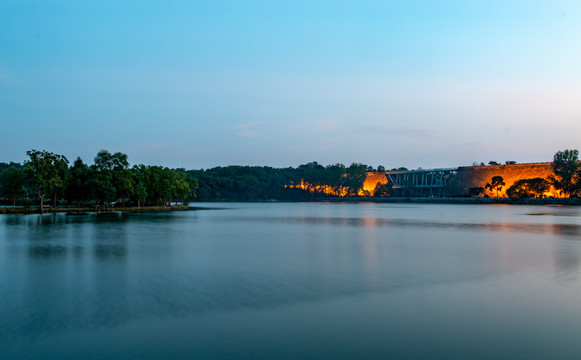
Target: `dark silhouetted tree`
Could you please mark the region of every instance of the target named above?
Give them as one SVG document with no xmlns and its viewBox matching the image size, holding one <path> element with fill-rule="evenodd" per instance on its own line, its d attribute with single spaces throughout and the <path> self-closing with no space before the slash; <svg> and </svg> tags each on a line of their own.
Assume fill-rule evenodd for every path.
<svg viewBox="0 0 581 360">
<path fill-rule="evenodd" d="M 508 196 L 512 199 L 534 198 L 538 197 L 542 197 L 545 192 L 549 191 L 550 187 L 550 183 L 546 179 L 540 178 L 534 178 L 532 179 L 522 179 L 515 182 L 512 186 L 508 188 L 506 192 Z"/>
<path fill-rule="evenodd" d="M 12 198 L 12 207 L 14 208 L 16 204 L 16 200 L 22 197 L 26 194 L 25 187 L 24 188 L 25 182 L 24 169 L 19 166 L 11 166 L 3 170 L 0 174 L 0 196 L 8 198 Z"/>
<path fill-rule="evenodd" d="M 374 190 L 373 195 L 375 197 L 388 197 L 392 195 L 392 185 L 388 183 L 383 184 L 378 182 Z"/>
<path fill-rule="evenodd" d="M 506 184 L 501 176 L 496 176 L 492 177 L 491 182 L 486 184 L 485 188 L 491 191 L 496 191 L 496 197 L 498 197 L 500 192 Z"/>
<path fill-rule="evenodd" d="M 558 190 L 561 190 L 565 196 L 569 197 L 580 188 L 580 179 L 579 151 L 575 149 L 571 150 L 568 149 L 563 151 L 558 151 L 554 156 L 552 164 L 553 174 L 548 177 L 549 182 Z"/>
<path fill-rule="evenodd" d="M 479 197 L 485 193 L 485 189 L 482 187 L 473 187 L 469 189 L 469 195 L 472 197 Z"/>
</svg>

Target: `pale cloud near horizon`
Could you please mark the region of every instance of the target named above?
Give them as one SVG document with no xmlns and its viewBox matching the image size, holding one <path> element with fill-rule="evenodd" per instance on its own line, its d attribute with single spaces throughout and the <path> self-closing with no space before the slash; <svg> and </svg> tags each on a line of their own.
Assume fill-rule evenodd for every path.
<svg viewBox="0 0 581 360">
<path fill-rule="evenodd" d="M 252 122 L 248 122 L 240 124 L 233 126 L 234 129 L 244 129 L 255 128 L 260 126 L 264 124 L 263 123 L 259 121 L 250 121 Z"/>
<path fill-rule="evenodd" d="M 258 129 L 264 125 L 261 121 L 251 121 L 244 123 L 238 124 L 232 127 L 236 132 L 236 136 L 243 138 L 255 139 L 261 137 L 262 133 Z"/>
<path fill-rule="evenodd" d="M 438 136 L 439 132 L 435 130 L 426 128 L 416 128 L 398 127 L 375 125 L 364 125 L 355 127 L 355 130 L 367 134 L 391 136 L 416 137 L 433 137 Z"/>
</svg>

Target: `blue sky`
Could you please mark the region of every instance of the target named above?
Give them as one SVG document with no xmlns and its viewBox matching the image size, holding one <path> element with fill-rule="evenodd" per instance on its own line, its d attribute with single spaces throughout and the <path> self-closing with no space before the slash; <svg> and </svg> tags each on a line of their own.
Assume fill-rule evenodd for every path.
<svg viewBox="0 0 581 360">
<path fill-rule="evenodd" d="M 24 161 L 26 149 L 44 149 L 90 162 L 100 149 L 125 152 L 132 163 L 158 164 L 172 167 L 203 168 L 233 164 L 286 167 L 317 160 L 322 164 L 360 162 L 375 166 L 425 168 L 467 165 L 475 161 L 550 161 L 557 150 L 581 147 L 581 1 L 340 1 L 140 1 L 106 0 L 32 1 L 0 0 L 0 161 Z"/>
</svg>

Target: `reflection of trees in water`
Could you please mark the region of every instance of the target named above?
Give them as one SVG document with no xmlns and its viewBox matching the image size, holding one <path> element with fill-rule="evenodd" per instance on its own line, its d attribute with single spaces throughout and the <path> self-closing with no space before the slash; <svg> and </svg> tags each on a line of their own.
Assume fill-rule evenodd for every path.
<svg viewBox="0 0 581 360">
<path fill-rule="evenodd" d="M 127 254 L 127 249 L 125 244 L 96 244 L 94 248 L 94 253 L 96 257 L 102 260 L 111 259 L 118 259 L 125 258 Z"/>
<path fill-rule="evenodd" d="M 171 241 L 162 241 L 173 237 L 171 224 L 192 216 L 185 213 L 124 214 L 118 213 L 103 214 L 69 215 L 61 214 L 0 216 L 0 250 L 6 246 L 6 266 L 11 269 L 0 280 L 11 279 L 2 290 L 11 296 L 3 298 L 6 306 L 0 307 L 0 318 L 10 332 L 8 337 L 0 328 L 0 349 L 3 341 L 44 336 L 48 332 L 53 332 L 115 324 L 157 313 L 172 313 L 175 306 L 182 306 L 190 310 L 193 306 L 183 287 L 169 288 L 169 299 L 160 294 L 168 288 L 167 283 L 175 280 L 174 277 L 163 277 L 156 287 L 143 289 L 141 284 L 149 282 L 152 276 L 132 273 L 126 264 L 131 245 L 135 245 L 139 253 L 166 263 L 171 255 Z M 147 269 L 149 264 L 137 261 L 137 265 Z M 197 290 L 198 282 L 191 284 Z"/>
<path fill-rule="evenodd" d="M 93 245 L 93 252 L 96 258 L 100 260 L 120 260 L 125 258 L 127 254 L 127 231 L 125 226 L 119 225 L 114 225 L 111 223 L 122 223 L 127 221 L 126 217 L 119 213 L 115 213 L 111 214 L 102 214 L 96 218 L 98 222 L 94 223 L 92 239 Z"/>
<path fill-rule="evenodd" d="M 26 216 L 22 222 L 27 228 L 28 241 L 27 246 L 29 256 L 36 259 L 47 259 L 52 258 L 59 259 L 63 259 L 67 256 L 68 249 L 62 238 L 58 236 L 59 231 L 51 225 L 65 223 L 65 216 L 58 214 L 48 214 L 46 215 L 38 215 Z"/>
<path fill-rule="evenodd" d="M 38 259 L 60 258 L 64 259 L 70 254 L 78 258 L 82 257 L 86 249 L 92 244 L 94 256 L 99 259 L 122 260 L 127 256 L 127 238 L 126 227 L 119 223 L 128 222 L 128 217 L 118 213 L 98 215 L 73 215 L 57 214 L 22 216 L 22 215 L 6 217 L 6 225 L 25 227 L 24 232 L 27 241 L 26 247 L 21 249 L 27 249 L 28 256 Z M 21 238 L 8 235 L 7 238 L 18 242 Z"/>
<path fill-rule="evenodd" d="M 29 256 L 36 258 L 42 258 L 61 257 L 66 256 L 68 249 L 67 247 L 63 246 L 48 244 L 50 245 L 45 245 L 35 244 L 31 243 L 28 250 Z"/>
<path fill-rule="evenodd" d="M 245 221 L 269 222 L 278 221 L 282 223 L 296 223 L 322 225 L 357 226 L 358 227 L 399 227 L 444 229 L 474 231 L 513 232 L 548 234 L 552 234 L 569 237 L 578 237 L 581 233 L 581 225 L 573 224 L 555 224 L 521 223 L 461 223 L 418 220 L 375 218 L 321 217 L 279 217 L 281 218 L 269 217 L 265 218 L 259 217 L 239 217 L 235 218 L 227 218 L 228 221 L 240 220 Z"/>
<path fill-rule="evenodd" d="M 574 224 L 553 224 L 551 225 L 553 233 L 557 235 L 572 236 L 578 236 L 581 232 L 581 226 Z"/>
<path fill-rule="evenodd" d="M 24 223 L 24 216 L 20 215 L 2 215 L 2 217 L 7 225 L 19 225 Z"/>
</svg>

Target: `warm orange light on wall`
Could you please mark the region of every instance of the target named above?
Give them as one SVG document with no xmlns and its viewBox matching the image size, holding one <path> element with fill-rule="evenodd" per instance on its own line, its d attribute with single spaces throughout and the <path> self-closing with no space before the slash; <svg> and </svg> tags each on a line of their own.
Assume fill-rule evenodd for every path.
<svg viewBox="0 0 581 360">
<path fill-rule="evenodd" d="M 498 193 L 498 197 L 503 198 L 509 197 L 506 193 L 507 189 L 511 186 L 518 181 L 524 178 L 517 176 L 507 176 L 507 172 L 503 174 L 503 180 L 506 184 Z M 543 197 L 547 198 L 548 197 L 552 197 L 557 198 L 561 197 L 558 191 L 552 186 L 551 186 L 548 192 L 543 193 Z M 486 190 L 486 194 L 491 197 L 497 197 L 497 194 L 495 190 Z M 481 187 L 485 187 L 484 183 Z"/>
<path fill-rule="evenodd" d="M 288 188 L 295 189 L 299 189 L 303 190 L 308 191 L 313 194 L 316 193 L 322 194 L 330 196 L 343 197 L 347 197 L 349 194 L 349 188 L 341 186 L 336 188 L 326 185 L 314 185 L 304 181 L 303 179 L 299 184 L 292 184 L 285 186 Z M 370 192 L 363 189 L 359 189 L 357 196 L 361 197 L 370 196 Z"/>
</svg>

